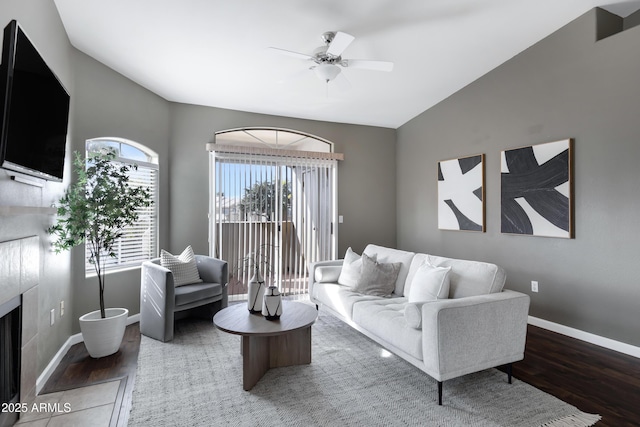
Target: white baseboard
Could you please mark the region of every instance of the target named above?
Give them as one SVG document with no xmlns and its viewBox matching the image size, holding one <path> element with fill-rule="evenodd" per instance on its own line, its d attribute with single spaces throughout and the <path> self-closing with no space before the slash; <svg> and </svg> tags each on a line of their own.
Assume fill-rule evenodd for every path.
<svg viewBox="0 0 640 427">
<path fill-rule="evenodd" d="M 532 325 L 564 335 L 599 346 L 635 357 L 640 358 L 640 347 L 635 346 L 604 337 L 566 326 L 531 316 L 528 316 L 528 323 Z"/>
<path fill-rule="evenodd" d="M 71 347 L 76 344 L 83 342 L 82 335 L 79 333 L 69 337 L 52 359 L 36 381 L 36 395 L 39 395 L 49 379 Z M 135 314 L 127 318 L 127 325 L 139 322 L 140 316 L 139 314 Z"/>
</svg>

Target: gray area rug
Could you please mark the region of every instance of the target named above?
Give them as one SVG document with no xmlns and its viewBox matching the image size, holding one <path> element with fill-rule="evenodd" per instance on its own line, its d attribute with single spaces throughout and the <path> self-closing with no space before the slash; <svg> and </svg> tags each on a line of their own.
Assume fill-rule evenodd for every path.
<svg viewBox="0 0 640 427">
<path fill-rule="evenodd" d="M 312 329 L 312 363 L 308 365 L 271 369 L 250 392 L 242 390 L 242 358 L 240 354 L 240 337 L 220 332 L 210 322 L 194 320 L 177 322 L 174 341 L 164 343 L 142 336 L 129 426 L 393 426 L 406 425 L 435 426 L 591 426 L 599 420 L 599 416 L 584 413 L 554 397 L 515 379 L 510 386 L 505 373 L 492 369 L 444 382 L 443 406 L 437 406 L 437 382 L 405 361 L 385 351 L 378 345 L 335 318 L 322 312 Z"/>
</svg>

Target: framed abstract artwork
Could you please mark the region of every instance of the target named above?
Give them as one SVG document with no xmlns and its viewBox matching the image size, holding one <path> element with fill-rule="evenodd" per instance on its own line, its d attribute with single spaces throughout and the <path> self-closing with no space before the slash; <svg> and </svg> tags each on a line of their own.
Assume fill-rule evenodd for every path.
<svg viewBox="0 0 640 427">
<path fill-rule="evenodd" d="M 501 233 L 551 237 L 573 238 L 573 204 L 572 155 L 573 139 L 564 140 L 502 151 L 501 156 Z"/>
<path fill-rule="evenodd" d="M 438 228 L 445 230 L 485 231 L 485 212 L 484 201 L 485 197 L 484 170 L 484 154 L 472 156 L 438 162 Z"/>
</svg>

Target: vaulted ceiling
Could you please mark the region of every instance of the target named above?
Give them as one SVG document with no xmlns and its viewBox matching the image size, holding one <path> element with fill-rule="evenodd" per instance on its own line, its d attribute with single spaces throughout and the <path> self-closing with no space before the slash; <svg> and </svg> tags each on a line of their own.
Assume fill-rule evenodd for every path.
<svg viewBox="0 0 640 427">
<path fill-rule="evenodd" d="M 71 42 L 76 48 L 169 101 L 309 119 L 397 128 L 597 5 L 623 17 L 640 8 L 639 0 L 624 0 L 611 4 L 596 0 L 271 0 L 54 0 Z M 395 65 L 392 73 L 348 68 L 342 70 L 351 87 L 343 91 L 334 82 L 324 83 L 309 69 L 314 62 L 275 53 L 270 46 L 311 55 L 322 44 L 321 35 L 328 31 L 343 31 L 356 37 L 341 56 L 348 58 L 392 61 Z"/>
</svg>

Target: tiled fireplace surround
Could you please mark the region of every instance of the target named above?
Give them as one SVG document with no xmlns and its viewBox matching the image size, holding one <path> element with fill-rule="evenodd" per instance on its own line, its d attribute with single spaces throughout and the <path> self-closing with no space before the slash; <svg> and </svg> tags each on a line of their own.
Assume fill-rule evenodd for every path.
<svg viewBox="0 0 640 427">
<path fill-rule="evenodd" d="M 20 402 L 31 402 L 35 397 L 36 391 L 37 369 L 38 311 L 38 288 L 40 267 L 39 246 L 39 240 L 38 236 L 34 236 L 15 240 L 0 242 L 0 305 L 19 295 L 22 295 L 22 322 L 21 357 Z"/>
</svg>

